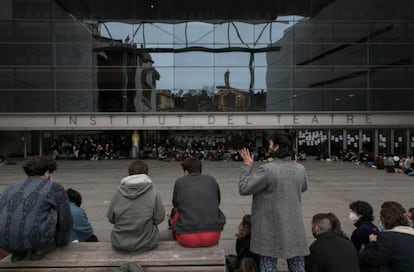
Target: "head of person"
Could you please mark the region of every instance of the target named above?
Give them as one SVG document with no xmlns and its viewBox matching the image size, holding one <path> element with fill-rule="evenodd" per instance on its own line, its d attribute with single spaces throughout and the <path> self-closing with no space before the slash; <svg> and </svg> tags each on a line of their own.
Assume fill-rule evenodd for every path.
<svg viewBox="0 0 414 272">
<path fill-rule="evenodd" d="M 380 212 L 380 220 L 385 229 L 391 229 L 398 226 L 409 226 L 409 220 L 405 213 L 397 206 L 395 205 L 390 205 L 383 207 Z"/>
<path fill-rule="evenodd" d="M 57 165 L 56 161 L 52 158 L 48 156 L 37 156 L 32 158 L 25 163 L 23 164 L 22 169 L 23 167 L 25 173 L 29 176 L 40 176 L 45 178 L 46 179 L 51 180 L 52 178 L 52 173 L 57 169 Z"/>
<path fill-rule="evenodd" d="M 349 217 L 351 221 L 355 222 L 359 220 L 365 221 L 368 222 L 372 222 L 374 219 L 372 206 L 368 203 L 364 201 L 354 201 L 348 206 L 351 210 Z"/>
<path fill-rule="evenodd" d="M 128 174 L 130 175 L 147 174 L 148 174 L 148 165 L 144 162 L 140 160 L 136 160 L 129 165 L 128 170 Z"/>
<path fill-rule="evenodd" d="M 269 139 L 269 152 L 273 153 L 275 157 L 279 158 L 283 158 L 290 157 L 294 156 L 295 154 L 293 147 L 293 141 L 295 137 L 295 131 L 293 130 L 277 130 Z"/>
<path fill-rule="evenodd" d="M 384 202 L 381 206 L 381 210 L 382 208 L 393 207 L 399 210 L 403 213 L 407 212 L 406 211 L 406 210 L 400 203 L 393 201 L 388 201 Z"/>
<path fill-rule="evenodd" d="M 202 170 L 202 165 L 199 159 L 192 157 L 187 157 L 186 160 L 185 158 L 181 164 L 181 165 L 185 174 L 201 174 Z"/>
<path fill-rule="evenodd" d="M 248 215 L 244 215 L 240 224 L 238 228 L 238 232 L 236 235 L 237 238 L 242 238 L 251 233 L 251 215 L 247 214 Z"/>
<path fill-rule="evenodd" d="M 82 203 L 82 198 L 81 194 L 77 191 L 73 189 L 70 188 L 66 190 L 66 192 L 68 196 L 69 201 L 74 203 L 76 206 L 80 207 Z"/>
<path fill-rule="evenodd" d="M 331 221 L 328 215 L 323 213 L 319 213 L 319 214 L 314 215 L 312 219 L 312 233 L 315 238 L 317 238 L 319 235 L 328 231 L 332 231 L 332 226 Z"/>
<path fill-rule="evenodd" d="M 329 219 L 331 223 L 332 228 L 332 232 L 333 232 L 339 236 L 344 238 L 349 239 L 349 238 L 342 229 L 341 226 L 340 220 L 338 218 L 334 213 L 326 213 L 326 215 Z"/>
<path fill-rule="evenodd" d="M 409 208 L 409 211 L 408 209 L 407 215 L 411 221 L 414 221 L 414 206 L 413 208 Z"/>
</svg>

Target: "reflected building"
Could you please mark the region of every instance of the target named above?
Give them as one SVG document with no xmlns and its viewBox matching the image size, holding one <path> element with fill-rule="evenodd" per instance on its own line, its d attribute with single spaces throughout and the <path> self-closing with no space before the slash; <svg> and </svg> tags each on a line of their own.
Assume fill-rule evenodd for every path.
<svg viewBox="0 0 414 272">
<path fill-rule="evenodd" d="M 128 148 L 137 150 L 146 142 L 161 142 L 179 135 L 181 139 L 204 133 L 208 139 L 215 139 L 215 133 L 230 143 L 253 143 L 255 147 L 267 145 L 264 140 L 273 129 L 290 128 L 297 130 L 297 150 L 305 149 L 311 154 L 326 152 L 333 155 L 344 149 L 367 150 L 374 153 L 413 153 L 414 147 L 414 79 L 413 53 L 414 29 L 414 2 L 407 0 L 370 0 L 366 1 L 324 0 L 260 0 L 253 2 L 245 0 L 203 1 L 160 0 L 155 2 L 120 0 L 35 0 L 1 0 L 0 6 L 0 155 L 16 157 L 49 152 L 50 145 L 58 139 L 95 136 L 101 141 L 110 141 L 122 147 L 122 157 Z"/>
</svg>

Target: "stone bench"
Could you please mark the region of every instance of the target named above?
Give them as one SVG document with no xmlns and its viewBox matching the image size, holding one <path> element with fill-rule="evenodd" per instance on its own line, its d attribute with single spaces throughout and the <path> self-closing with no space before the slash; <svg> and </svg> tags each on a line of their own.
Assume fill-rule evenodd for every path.
<svg viewBox="0 0 414 272">
<path fill-rule="evenodd" d="M 216 246 L 205 248 L 187 248 L 181 247 L 176 241 L 164 241 L 159 243 L 157 249 L 142 253 L 121 253 L 114 250 L 109 242 L 87 243 L 79 243 L 71 244 L 65 247 L 58 248 L 53 252 L 45 256 L 42 260 L 36 261 L 32 261 L 29 259 L 13 263 L 8 256 L 0 261 L 0 272 L 7 272 L 16 271 L 23 272 L 78 272 L 82 271 L 93 272 L 112 272 L 113 269 L 122 265 L 128 262 L 132 262 L 138 264 L 143 267 L 145 271 L 152 272 L 180 272 L 184 271 L 215 272 L 225 272 L 225 251 Z"/>
</svg>

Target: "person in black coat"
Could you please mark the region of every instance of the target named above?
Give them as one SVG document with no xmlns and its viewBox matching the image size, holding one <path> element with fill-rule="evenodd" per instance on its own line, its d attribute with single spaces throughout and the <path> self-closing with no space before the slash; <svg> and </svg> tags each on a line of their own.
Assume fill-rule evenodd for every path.
<svg viewBox="0 0 414 272">
<path fill-rule="evenodd" d="M 358 252 L 364 249 L 369 242 L 369 235 L 371 234 L 378 235 L 380 231 L 377 226 L 372 223 L 374 221 L 373 210 L 372 206 L 368 203 L 364 201 L 353 201 L 349 207 L 351 211 L 349 217 L 354 224 L 356 228 L 353 232 L 351 236 L 351 240 Z"/>
<path fill-rule="evenodd" d="M 240 264 L 243 259 L 245 258 L 249 258 L 253 259 L 258 269 L 261 266 L 259 265 L 260 261 L 260 256 L 250 251 L 251 228 L 251 215 L 244 215 L 240 224 L 238 233 L 236 235 L 237 238 L 236 243 L 236 253 Z"/>
<path fill-rule="evenodd" d="M 358 254 L 351 241 L 343 237 L 339 236 L 332 230 L 332 226 L 329 214 L 316 214 L 312 220 L 312 232 L 316 239 L 316 240 L 310 247 L 310 254 L 305 258 L 306 270 L 308 272 L 359 272 Z"/>
<path fill-rule="evenodd" d="M 404 272 L 410 272 L 414 271 L 414 252 L 413 248 L 414 242 L 414 229 L 409 226 L 408 218 L 405 214 L 405 210 L 400 209 L 402 206 L 398 203 L 390 203 L 387 205 L 383 205 L 380 214 L 380 219 L 385 229 L 379 236 L 374 235 L 370 235 L 370 242 L 365 249 L 359 253 L 359 256 L 362 272 L 368 271 L 372 272 L 374 271 L 389 272 L 395 271 Z"/>
</svg>

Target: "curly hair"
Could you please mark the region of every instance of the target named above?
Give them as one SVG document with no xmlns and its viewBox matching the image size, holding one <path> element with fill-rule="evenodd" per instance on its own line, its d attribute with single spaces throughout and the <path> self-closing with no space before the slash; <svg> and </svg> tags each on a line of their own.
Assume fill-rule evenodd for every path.
<svg viewBox="0 0 414 272">
<path fill-rule="evenodd" d="M 372 206 L 368 203 L 364 201 L 353 201 L 349 206 L 349 208 L 353 211 L 354 211 L 359 215 L 361 215 L 361 220 L 369 222 L 372 222 L 374 219 Z"/>
<path fill-rule="evenodd" d="M 37 156 L 32 158 L 25 163 L 23 164 L 22 169 L 23 167 L 25 173 L 29 176 L 42 176 L 48 171 L 51 173 L 57 170 L 57 164 L 55 160 L 51 157 L 42 155 L 43 156 Z"/>
<path fill-rule="evenodd" d="M 408 226 L 409 222 L 407 217 L 401 210 L 398 206 L 389 205 L 382 208 L 380 212 L 381 220 L 386 230 L 387 229 L 391 229 L 397 226 Z"/>
</svg>

